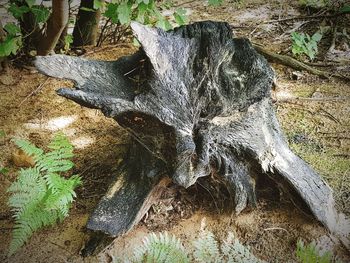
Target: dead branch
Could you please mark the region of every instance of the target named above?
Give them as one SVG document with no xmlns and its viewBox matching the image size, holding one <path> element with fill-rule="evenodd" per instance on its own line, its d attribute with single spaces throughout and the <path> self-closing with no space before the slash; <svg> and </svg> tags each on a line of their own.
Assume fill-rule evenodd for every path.
<svg viewBox="0 0 350 263">
<path fill-rule="evenodd" d="M 268 59 L 298 70 L 304 70 L 312 74 L 325 78 L 330 79 L 328 78 L 335 77 L 344 80 L 350 80 L 350 77 L 348 77 L 338 73 L 331 73 L 321 70 L 312 67 L 289 56 L 285 55 L 281 55 L 268 50 L 263 48 L 262 46 L 256 43 L 253 43 L 253 47 L 260 53 L 263 55 Z"/>
</svg>

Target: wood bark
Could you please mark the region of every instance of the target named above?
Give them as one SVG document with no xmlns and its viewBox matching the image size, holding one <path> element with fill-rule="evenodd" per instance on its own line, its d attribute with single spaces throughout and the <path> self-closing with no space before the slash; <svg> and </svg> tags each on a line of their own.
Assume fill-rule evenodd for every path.
<svg viewBox="0 0 350 263">
<path fill-rule="evenodd" d="M 69 5 L 68 0 L 52 0 L 52 13 L 48 21 L 46 30 L 40 38 L 39 45 L 37 51 L 38 55 L 46 55 L 53 51 L 57 44 L 62 32 L 66 26 L 68 22 L 69 14 Z"/>
<path fill-rule="evenodd" d="M 94 11 L 90 11 L 84 10 L 84 8 L 93 9 L 94 5 L 94 0 L 82 0 L 80 6 L 78 13 L 76 23 L 73 32 L 73 46 L 77 47 L 81 46 L 90 45 L 96 45 L 97 41 L 98 32 L 98 28 L 101 15 L 101 10 L 99 9 Z"/>
<path fill-rule="evenodd" d="M 265 58 L 256 52 L 249 40 L 233 37 L 229 25 L 225 23 L 207 21 L 196 23 L 167 32 L 132 23 L 132 30 L 143 47 L 134 54 L 111 62 L 97 61 L 60 55 L 37 58 L 36 65 L 39 70 L 50 76 L 74 80 L 77 89 L 64 88 L 57 90 L 58 94 L 87 107 L 101 109 L 106 116 L 113 118 L 123 127 L 130 132 L 135 140 L 135 150 L 130 150 L 126 162 L 110 189 L 90 218 L 88 228 L 114 236 L 125 233 L 138 221 L 145 212 L 154 188 L 163 177 L 167 176 L 176 184 L 185 187 L 195 184 L 197 179 L 215 172 L 231 189 L 234 194 L 233 203 L 236 213 L 240 213 L 246 206 L 256 206 L 255 182 L 258 177 L 269 177 L 279 185 L 281 190 L 300 200 L 318 220 L 332 232 L 344 236 L 343 230 L 338 229 L 339 215 L 336 210 L 331 189 L 317 173 L 289 149 L 278 122 L 273 108 L 270 93 L 275 74 Z"/>
</svg>

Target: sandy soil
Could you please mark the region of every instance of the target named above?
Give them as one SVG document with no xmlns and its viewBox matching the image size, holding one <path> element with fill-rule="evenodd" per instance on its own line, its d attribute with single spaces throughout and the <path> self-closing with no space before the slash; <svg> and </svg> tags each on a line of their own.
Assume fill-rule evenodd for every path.
<svg viewBox="0 0 350 263">
<path fill-rule="evenodd" d="M 295 262 L 296 241 L 300 238 L 307 242 L 316 241 L 322 249 L 333 251 L 335 258 L 350 263 L 350 257 L 347 251 L 335 240 L 313 219 L 298 209 L 286 198 L 270 188 L 258 190 L 259 204 L 256 209 L 247 209 L 237 216 L 230 214 L 225 197 L 218 196 L 215 190 L 196 185 L 187 190 L 171 185 L 163 195 L 159 203 L 154 204 L 142 221 L 129 233 L 117 239 L 105 250 L 93 257 L 82 259 L 78 253 L 88 238 L 85 226 L 89 214 L 108 187 L 108 181 L 128 146 L 129 135 L 112 120 L 105 118 L 99 111 L 84 108 L 55 94 L 56 88 L 73 85 L 68 81 L 56 80 L 25 69 L 10 68 L 9 72 L 0 76 L 0 130 L 5 132 L 5 137 L 0 139 L 0 167 L 7 167 L 10 171 L 5 175 L 0 174 L 0 262 L 111 262 L 112 258 L 128 255 L 148 232 L 168 231 L 181 238 L 187 246 L 199 232 L 201 221 L 205 218 L 207 226 L 219 239 L 225 238 L 228 231 L 233 231 L 243 244 L 249 245 L 254 254 L 269 262 Z M 339 80 L 323 80 L 305 73 L 297 73 L 293 70 L 280 65 L 273 65 L 277 73 L 278 84 L 274 95 L 278 101 L 275 105 L 280 120 L 292 148 L 315 168 L 334 189 L 339 210 L 350 216 L 350 137 L 349 133 L 350 119 L 349 108 L 350 84 Z M 84 184 L 78 191 L 78 197 L 67 219 L 62 224 L 36 232 L 27 245 L 11 258 L 6 257 L 13 223 L 9 209 L 6 204 L 8 197 L 6 190 L 15 179 L 18 168 L 13 162 L 13 153 L 17 150 L 10 140 L 17 137 L 29 139 L 39 147 L 44 147 L 58 130 L 64 132 L 75 146 L 75 172 L 82 176 Z M 222 6 L 214 8 L 204 6 L 202 0 L 187 4 L 179 3 L 190 11 L 192 21 L 205 20 L 224 20 L 239 28 L 234 28 L 236 35 L 248 37 L 253 41 L 265 44 L 272 50 L 288 53 L 290 30 L 298 26 L 298 22 L 257 25 L 257 21 L 264 21 L 299 15 L 301 11 L 297 7 L 296 1 L 271 1 L 267 4 L 257 0 L 242 3 L 227 2 Z M 135 51 L 135 47 L 125 44 L 89 52 L 87 57 L 104 60 L 112 60 Z M 311 21 L 304 29 L 311 31 L 318 25 Z"/>
</svg>

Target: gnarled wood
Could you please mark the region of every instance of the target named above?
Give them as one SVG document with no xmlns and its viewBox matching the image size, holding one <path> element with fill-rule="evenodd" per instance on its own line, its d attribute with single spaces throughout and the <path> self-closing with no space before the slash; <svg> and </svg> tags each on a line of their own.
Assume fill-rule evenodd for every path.
<svg viewBox="0 0 350 263">
<path fill-rule="evenodd" d="M 333 232 L 341 234 L 337 226 L 338 214 L 334 208 L 334 202 L 331 189 L 315 171 L 289 149 L 280 128 L 271 103 L 270 91 L 274 78 L 273 71 L 265 59 L 257 53 L 247 39 L 233 38 L 228 24 L 216 22 L 201 22 L 178 28 L 170 32 L 149 28 L 136 23 L 132 23 L 132 29 L 143 47 L 133 55 L 111 62 L 103 62 L 58 55 L 49 57 L 39 57 L 36 62 L 38 69 L 51 76 L 75 80 L 75 89 L 58 89 L 58 94 L 86 106 L 101 109 L 106 116 L 113 118 L 130 132 L 139 143 L 137 151 L 130 151 L 127 163 L 120 173 L 125 183 L 120 186 L 118 182 L 111 186 L 112 192 L 107 193 L 90 219 L 88 227 L 116 236 L 130 229 L 145 211 L 152 189 L 163 176 L 167 175 L 176 183 L 184 187 L 188 187 L 196 182 L 197 178 L 209 175 L 212 171 L 216 171 L 234 190 L 234 203 L 237 214 L 248 205 L 256 206 L 255 182 L 256 176 L 268 176 L 281 185 L 285 191 L 298 194 L 317 219 Z M 256 169 L 261 166 L 261 174 L 256 174 Z M 122 207 L 126 203 L 130 204 L 127 208 Z"/>
</svg>

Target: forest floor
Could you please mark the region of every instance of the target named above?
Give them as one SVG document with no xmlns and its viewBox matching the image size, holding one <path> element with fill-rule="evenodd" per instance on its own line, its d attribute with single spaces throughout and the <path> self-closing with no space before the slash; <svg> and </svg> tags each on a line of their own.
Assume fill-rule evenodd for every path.
<svg viewBox="0 0 350 263">
<path fill-rule="evenodd" d="M 257 208 L 244 210 L 240 215 L 233 215 L 225 208 L 225 203 L 216 197 L 216 193 L 197 184 L 185 190 L 172 184 L 165 192 L 159 202 L 153 205 L 147 214 L 133 230 L 116 240 L 105 250 L 93 257 L 81 258 L 78 253 L 88 238 L 85 227 L 89 215 L 108 187 L 108 180 L 114 172 L 128 145 L 129 135 L 112 120 L 105 117 L 97 110 L 84 108 L 55 94 L 56 89 L 63 86 L 72 86 L 71 82 L 46 77 L 32 70 L 11 67 L 7 73 L 0 76 L 0 128 L 5 134 L 0 140 L 0 166 L 10 169 L 6 175 L 0 174 L 0 262 L 111 262 L 112 258 L 129 255 L 134 247 L 139 244 L 144 236 L 151 232 L 167 231 L 182 239 L 186 246 L 198 235 L 203 218 L 208 228 L 220 240 L 224 239 L 229 231 L 233 232 L 244 245 L 248 245 L 256 256 L 269 262 L 296 262 L 295 251 L 298 238 L 308 242 L 315 241 L 321 249 L 332 251 L 336 259 L 350 263 L 350 255 L 320 224 L 297 208 L 285 197 L 270 189 L 258 189 L 259 204 Z M 277 86 L 273 94 L 277 113 L 291 148 L 311 165 L 333 188 L 338 210 L 350 217 L 350 83 L 337 79 L 324 79 L 277 64 L 273 64 L 277 77 Z M 75 172 L 82 176 L 84 184 L 78 190 L 77 200 L 63 223 L 38 231 L 20 251 L 10 258 L 6 257 L 13 224 L 10 211 L 6 203 L 8 199 L 7 188 L 16 178 L 20 158 L 16 154 L 16 148 L 11 140 L 18 137 L 28 139 L 40 147 L 45 147 L 57 131 L 63 131 L 75 147 Z M 332 21 L 319 19 L 269 22 L 293 16 L 306 15 L 305 10 L 300 9 L 297 1 L 276 1 L 246 0 L 241 3 L 226 1 L 221 7 L 208 7 L 197 1 L 180 1 L 176 3 L 191 11 L 190 21 L 210 20 L 225 21 L 231 24 L 237 37 L 248 37 L 251 41 L 262 44 L 270 50 L 290 55 L 290 33 L 293 29 L 313 33 L 323 26 L 332 28 L 336 25 L 340 33 L 350 22 L 349 15 Z M 321 62 L 327 59 L 342 61 L 335 68 L 322 68 L 334 72 L 349 72 L 350 53 L 340 36 L 331 51 L 327 52 L 332 40 L 332 32 L 325 33 L 320 46 L 320 53 L 316 60 Z M 134 52 L 137 48 L 127 43 L 112 46 L 108 48 L 91 49 L 85 56 L 92 59 L 113 60 Z"/>
</svg>

